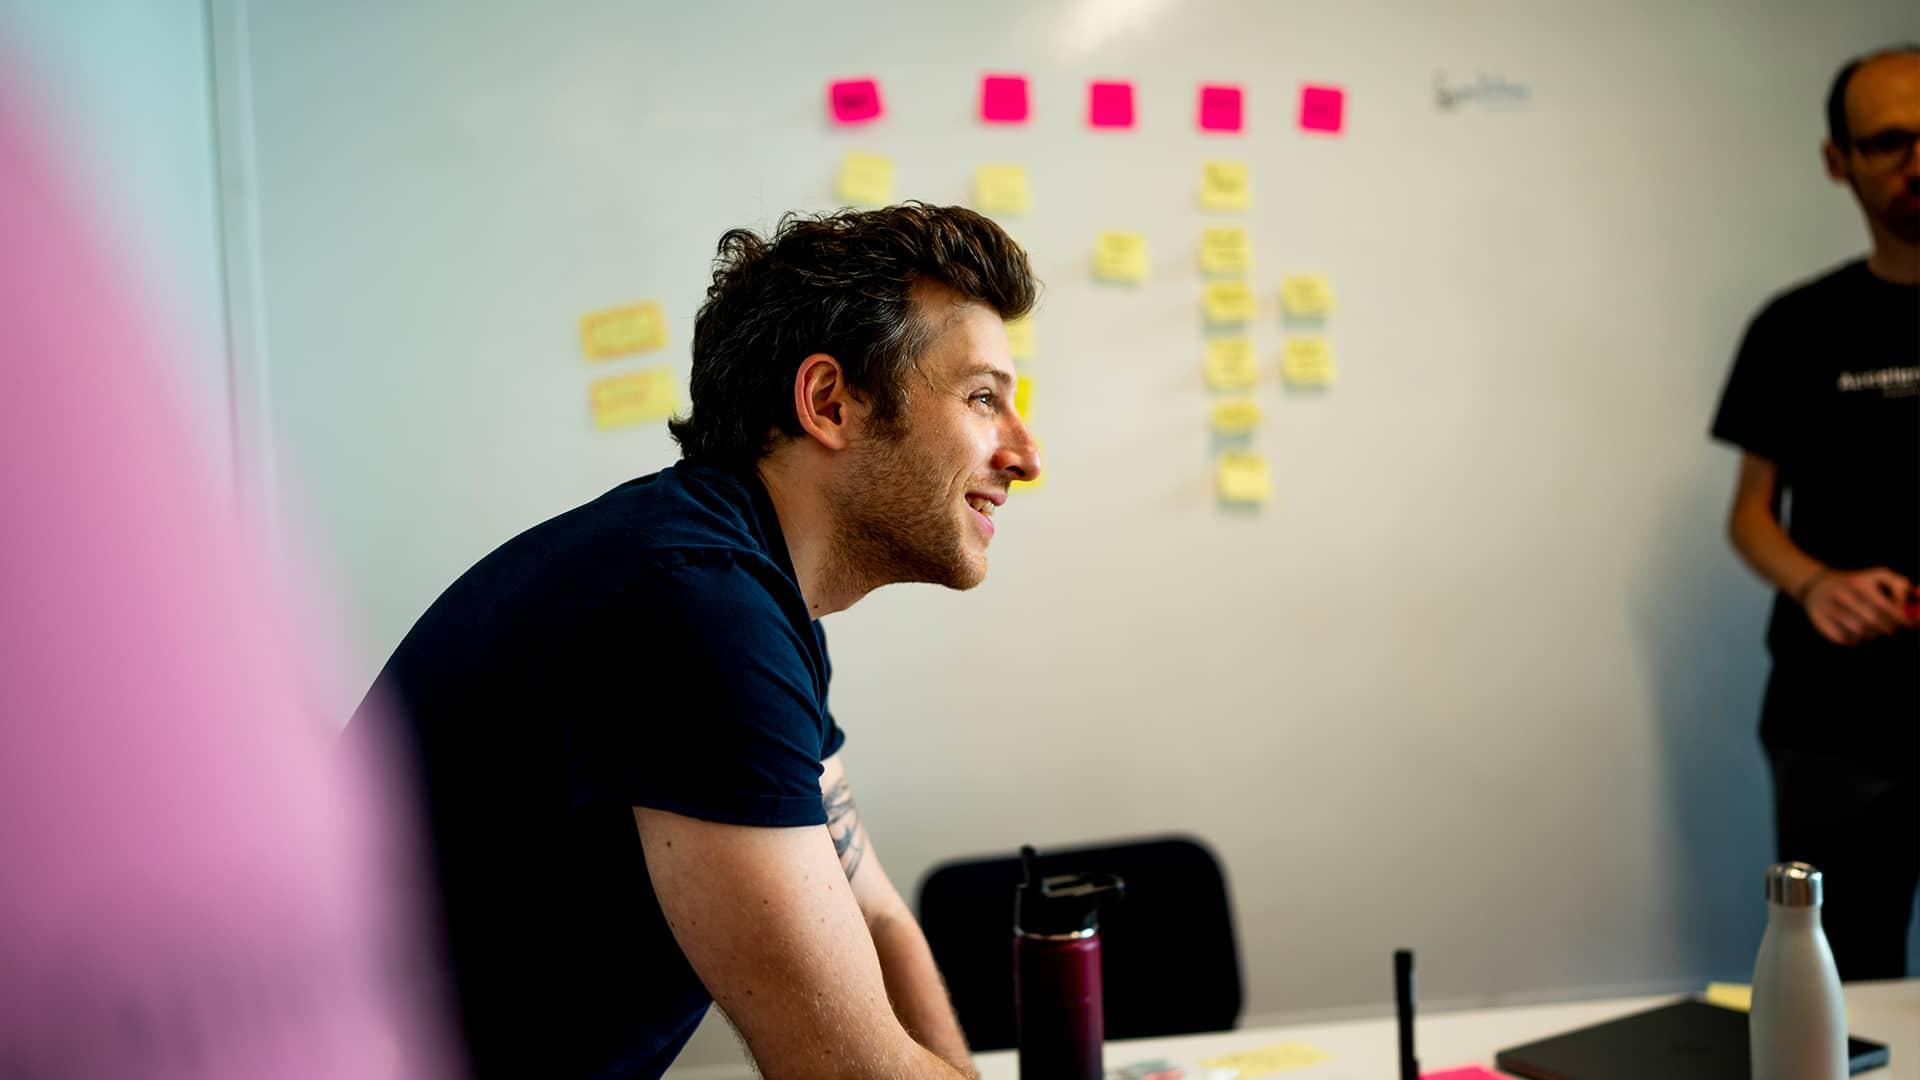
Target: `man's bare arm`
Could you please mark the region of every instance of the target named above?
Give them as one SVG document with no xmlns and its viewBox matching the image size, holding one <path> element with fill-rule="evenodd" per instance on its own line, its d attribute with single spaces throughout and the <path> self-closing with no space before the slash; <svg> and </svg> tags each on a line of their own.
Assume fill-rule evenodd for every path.
<svg viewBox="0 0 1920 1080">
<path fill-rule="evenodd" d="M 910 1036 L 889 1006 L 881 960 L 827 830 L 818 827 L 764 828 L 719 824 L 659 810 L 634 809 L 649 876 L 676 941 L 719 1006 L 744 1037 L 761 1073 L 770 1080 L 831 1078 L 956 1077 L 965 1076 Z"/>
<path fill-rule="evenodd" d="M 854 804 L 843 765 L 837 755 L 825 763 L 821 782 L 830 835 L 869 931 L 883 974 L 886 991 L 898 1020 L 916 1041 L 970 1077 L 974 1075 L 970 1055 L 947 991 L 917 920 L 882 868 Z"/>
</svg>

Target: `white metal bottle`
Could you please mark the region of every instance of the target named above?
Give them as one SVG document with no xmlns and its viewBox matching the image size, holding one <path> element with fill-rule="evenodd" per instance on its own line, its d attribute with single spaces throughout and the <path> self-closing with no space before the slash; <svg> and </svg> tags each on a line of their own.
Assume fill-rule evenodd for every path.
<svg viewBox="0 0 1920 1080">
<path fill-rule="evenodd" d="M 1835 963 L 1820 923 L 1823 886 L 1821 872 L 1806 863 L 1792 862 L 1770 866 L 1764 884 L 1770 917 L 1755 964 L 1749 1027 L 1753 1080 L 1844 1080 L 1848 1075 L 1845 1007 Z"/>
</svg>

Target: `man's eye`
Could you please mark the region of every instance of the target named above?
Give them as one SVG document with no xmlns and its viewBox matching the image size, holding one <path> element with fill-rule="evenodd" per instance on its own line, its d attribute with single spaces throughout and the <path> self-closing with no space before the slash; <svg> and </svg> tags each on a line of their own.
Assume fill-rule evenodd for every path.
<svg viewBox="0 0 1920 1080">
<path fill-rule="evenodd" d="M 990 407 L 993 406 L 996 400 L 996 395 L 991 391 L 983 391 L 975 392 L 970 399 L 972 402 L 985 404 Z"/>
</svg>

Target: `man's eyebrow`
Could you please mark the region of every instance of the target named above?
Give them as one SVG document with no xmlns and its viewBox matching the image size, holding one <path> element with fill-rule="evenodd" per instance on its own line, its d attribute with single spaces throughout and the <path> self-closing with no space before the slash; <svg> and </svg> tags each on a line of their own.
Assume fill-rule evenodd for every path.
<svg viewBox="0 0 1920 1080">
<path fill-rule="evenodd" d="M 963 381 L 985 376 L 993 378 L 1002 385 L 1011 385 L 1015 379 L 1003 369 L 988 365 L 983 365 L 962 373 L 960 377 Z"/>
</svg>

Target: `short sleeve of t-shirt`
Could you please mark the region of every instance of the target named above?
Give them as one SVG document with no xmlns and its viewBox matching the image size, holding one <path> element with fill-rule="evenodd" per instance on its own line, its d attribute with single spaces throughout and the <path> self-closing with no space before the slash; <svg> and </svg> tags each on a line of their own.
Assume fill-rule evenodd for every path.
<svg viewBox="0 0 1920 1080">
<path fill-rule="evenodd" d="M 1779 464 L 1793 457 L 1791 391 L 1788 384 L 1793 348 L 1780 306 L 1777 302 L 1761 312 L 1749 325 L 1724 389 L 1711 429 L 1711 436 Z"/>
<path fill-rule="evenodd" d="M 794 615 L 775 594 L 777 571 L 743 553 L 664 557 L 655 570 L 609 605 L 601 629 L 608 648 L 606 705 L 577 720 L 578 761 L 600 797 L 725 823 L 764 826 L 815 826 L 826 822 L 819 784 L 822 761 L 844 741 L 825 707 L 827 678 L 824 641 L 815 624 Z M 621 693 L 622 672 L 629 673 L 629 692 Z"/>
</svg>

